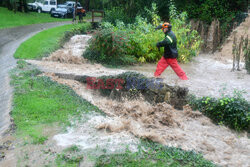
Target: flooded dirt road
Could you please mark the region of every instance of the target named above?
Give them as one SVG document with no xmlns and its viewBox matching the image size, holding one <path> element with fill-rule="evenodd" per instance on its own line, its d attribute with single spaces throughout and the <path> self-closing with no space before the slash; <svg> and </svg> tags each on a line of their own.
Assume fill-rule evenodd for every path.
<svg viewBox="0 0 250 167">
<path fill-rule="evenodd" d="M 180 64 L 181 68 L 185 71 L 189 79 L 190 80 L 184 81 L 179 79 L 170 66 L 165 70 L 161 76 L 164 80 L 164 82 L 170 85 L 178 85 L 184 87 L 188 87 L 190 93 L 199 96 L 205 96 L 220 97 L 222 92 L 223 87 L 227 89 L 223 93 L 229 94 L 233 94 L 235 89 L 240 90 L 244 90 L 245 92 L 244 97 L 250 102 L 250 85 L 249 87 L 250 80 L 250 76 L 244 68 L 244 64 L 241 62 L 241 71 L 237 71 L 231 72 L 232 66 L 232 60 L 225 60 L 221 61 L 216 55 L 208 54 L 202 54 L 194 58 L 192 62 L 185 64 Z M 131 70 L 139 72 L 149 77 L 153 77 L 156 68 L 156 64 L 146 64 L 142 65 L 132 66 L 125 70 Z"/>
<path fill-rule="evenodd" d="M 16 62 L 14 58 L 13 59 L 13 55 L 20 44 L 26 40 L 33 35 L 45 29 L 46 29 L 62 25 L 68 24 L 71 22 L 59 22 L 57 23 L 48 23 L 25 26 L 24 26 L 0 30 L 0 116 L 1 114 L 0 121 L 0 135 L 8 128 L 10 121 L 9 113 L 11 108 L 11 104 L 12 90 L 9 84 L 10 83 L 10 79 L 8 73 L 16 64 Z"/>
</svg>

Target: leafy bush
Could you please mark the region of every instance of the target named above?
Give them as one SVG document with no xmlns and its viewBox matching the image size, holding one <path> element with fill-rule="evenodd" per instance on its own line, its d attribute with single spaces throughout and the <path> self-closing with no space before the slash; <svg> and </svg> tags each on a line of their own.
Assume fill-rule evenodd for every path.
<svg viewBox="0 0 250 167">
<path fill-rule="evenodd" d="M 136 22 L 132 25 L 131 26 L 131 32 L 129 33 L 131 46 L 134 46 L 134 50 L 130 50 L 130 55 L 135 55 L 139 62 L 143 63 L 146 62 L 155 62 L 159 60 L 163 54 L 163 50 L 159 51 L 158 50 L 156 46 L 156 43 L 164 39 L 164 35 L 162 32 L 154 30 L 155 26 L 152 26 L 154 25 L 148 23 L 147 20 L 140 17 L 136 17 Z"/>
<path fill-rule="evenodd" d="M 123 65 L 132 64 L 136 62 L 135 58 L 130 55 L 129 56 L 127 50 L 132 47 L 131 46 L 126 35 L 127 34 L 122 31 L 114 31 L 110 28 L 106 28 L 95 32 L 94 37 L 90 40 L 90 44 L 87 50 L 84 54 L 83 56 L 88 59 L 90 60 L 94 60 L 99 63 L 102 63 L 112 65 Z"/>
<path fill-rule="evenodd" d="M 249 132 L 250 124 L 250 103 L 240 96 L 239 95 L 231 97 L 225 97 L 227 96 L 218 99 L 209 97 L 205 97 L 199 98 L 193 97 L 190 99 L 190 103 L 193 109 L 197 109 L 202 112 L 216 123 L 220 124 L 224 124 L 229 127 L 236 130 L 240 131 L 241 130 L 248 130 Z"/>
<path fill-rule="evenodd" d="M 142 63 L 147 62 L 156 62 L 162 57 L 163 53 L 163 48 L 159 51 L 156 46 L 156 43 L 164 39 L 164 35 L 162 31 L 156 31 L 155 28 L 159 23 L 159 17 L 157 14 L 157 9 L 155 4 L 152 4 L 152 8 L 151 10 L 144 8 L 150 16 L 151 23 L 149 23 L 147 19 L 137 16 L 133 24 L 127 24 L 127 25 L 123 22 L 115 19 L 115 24 L 108 22 L 102 22 L 102 29 L 97 31 L 93 38 L 90 42 L 90 46 L 85 53 L 84 57 L 101 63 L 122 65 L 127 64 L 131 64 L 135 62 L 134 56 L 138 61 Z M 199 53 L 201 41 L 200 37 L 196 31 L 192 31 L 189 24 L 188 25 L 186 20 L 187 16 L 186 12 L 179 15 L 174 14 L 170 21 L 173 25 L 173 30 L 176 34 L 178 43 L 177 43 L 179 50 L 179 61 L 185 63 L 191 60 L 191 58 Z M 171 12 L 175 13 L 174 5 L 172 5 Z M 113 36 L 117 37 L 118 39 L 112 40 Z M 119 40 L 119 38 L 123 38 L 123 40 Z"/>
</svg>

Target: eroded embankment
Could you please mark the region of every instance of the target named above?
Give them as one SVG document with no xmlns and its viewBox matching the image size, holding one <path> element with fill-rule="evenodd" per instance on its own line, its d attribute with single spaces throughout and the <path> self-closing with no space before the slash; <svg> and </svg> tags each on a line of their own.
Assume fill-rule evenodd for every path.
<svg viewBox="0 0 250 167">
<path fill-rule="evenodd" d="M 100 96 L 99 92 L 93 90 L 87 89 L 85 85 L 77 81 L 59 78 L 50 74 L 46 74 L 59 83 L 68 85 L 78 93 L 82 97 L 98 107 L 114 120 L 104 121 L 95 127 L 98 129 L 104 129 L 112 135 L 115 133 L 121 134 L 125 131 L 129 132 L 138 137 L 145 138 L 170 146 L 180 147 L 185 150 L 195 150 L 203 153 L 206 158 L 215 162 L 221 165 L 238 166 L 249 166 L 250 142 L 246 135 L 239 137 L 231 131 L 225 127 L 215 125 L 206 117 L 197 111 L 192 111 L 189 106 L 184 107 L 184 110 L 177 110 L 165 103 L 160 103 L 153 106 L 146 102 L 145 100 L 141 99 L 129 101 L 125 100 L 120 102 L 109 98 Z M 83 145 L 87 143 L 80 139 L 84 133 L 79 133 L 82 129 L 78 126 L 74 131 L 78 133 L 74 133 L 74 141 L 81 140 Z"/>
<path fill-rule="evenodd" d="M 192 111 L 189 106 L 185 106 L 183 110 L 177 110 L 165 102 L 152 105 L 143 99 L 143 97 L 133 100 L 120 99 L 120 101 L 106 97 L 101 96 L 99 91 L 87 89 L 85 84 L 74 80 L 60 78 L 53 73 L 61 73 L 79 75 L 87 75 L 97 77 L 105 75 L 110 75 L 121 74 L 125 70 L 108 69 L 100 65 L 85 63 L 85 59 L 81 63 L 69 64 L 65 61 L 61 61 L 63 55 L 62 53 L 59 62 L 55 59 L 46 58 L 46 61 L 27 61 L 36 65 L 41 69 L 48 73 L 43 74 L 52 78 L 50 79 L 69 86 L 78 94 L 82 97 L 98 107 L 107 114 L 108 119 L 100 119 L 103 121 L 92 121 L 96 123 L 91 125 L 99 130 L 104 129 L 107 133 L 107 135 L 119 135 L 121 140 L 124 132 L 128 132 L 138 137 L 151 139 L 152 140 L 166 145 L 180 147 L 185 150 L 194 150 L 203 153 L 206 158 L 224 166 L 249 166 L 250 145 L 250 141 L 245 134 L 237 134 L 223 126 L 216 126 L 206 117 L 197 111 Z M 86 124 L 83 123 L 76 126 L 67 133 L 55 136 L 54 138 L 60 145 L 67 146 L 74 144 L 74 143 L 86 148 L 86 145 L 91 145 L 90 138 L 84 138 L 81 136 L 86 136 Z M 86 44 L 86 39 L 83 38 L 82 45 Z M 69 54 L 68 53 L 67 57 L 74 56 Z M 111 142 L 112 144 L 112 138 L 110 138 Z M 102 140 L 95 140 L 98 142 Z M 99 143 L 95 143 L 95 146 Z M 83 53 L 84 49 L 81 50 Z"/>
</svg>

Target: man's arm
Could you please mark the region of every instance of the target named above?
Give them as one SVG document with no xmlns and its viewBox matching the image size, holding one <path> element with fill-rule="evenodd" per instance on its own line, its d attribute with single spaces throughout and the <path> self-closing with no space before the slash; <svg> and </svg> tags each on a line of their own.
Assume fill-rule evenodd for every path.
<svg viewBox="0 0 250 167">
<path fill-rule="evenodd" d="M 156 45 L 158 48 L 163 47 L 172 43 L 174 41 L 171 39 L 172 38 L 167 35 L 165 39 L 162 41 L 157 43 L 157 45 Z"/>
</svg>

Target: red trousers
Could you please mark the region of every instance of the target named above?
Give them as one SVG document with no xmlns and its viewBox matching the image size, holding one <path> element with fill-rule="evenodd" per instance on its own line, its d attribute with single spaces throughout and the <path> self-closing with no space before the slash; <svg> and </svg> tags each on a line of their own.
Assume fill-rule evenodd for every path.
<svg viewBox="0 0 250 167">
<path fill-rule="evenodd" d="M 188 79 L 185 73 L 178 64 L 177 59 L 175 58 L 166 58 L 162 57 L 159 61 L 155 72 L 154 75 L 155 77 L 160 76 L 165 69 L 170 65 L 171 67 L 180 79 L 184 80 L 188 80 Z"/>
</svg>

